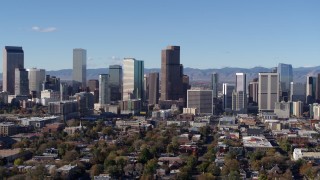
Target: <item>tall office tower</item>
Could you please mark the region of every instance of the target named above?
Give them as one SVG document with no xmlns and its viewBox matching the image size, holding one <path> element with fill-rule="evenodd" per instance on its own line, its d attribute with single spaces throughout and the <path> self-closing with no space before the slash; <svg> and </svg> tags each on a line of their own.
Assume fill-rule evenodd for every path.
<svg viewBox="0 0 320 180">
<path fill-rule="evenodd" d="M 251 82 L 249 84 L 249 103 L 258 104 L 258 89 L 259 85 L 258 78 L 256 78 Z"/>
<path fill-rule="evenodd" d="M 13 95 L 15 92 L 15 84 L 12 82 L 15 82 L 15 68 L 24 68 L 24 52 L 22 48 L 23 47 L 5 46 L 4 50 L 3 51 L 3 91 L 6 91 L 10 94 L 8 95 Z"/>
<path fill-rule="evenodd" d="M 183 89 L 183 67 L 181 63 L 180 65 L 180 47 L 178 46 L 168 46 L 166 49 L 162 50 L 161 55 L 161 100 L 179 100 L 180 98 L 184 98 Z M 186 101 L 186 99 L 183 100 Z"/>
<path fill-rule="evenodd" d="M 316 81 L 317 81 L 316 77 L 308 76 L 307 77 L 306 92 L 306 102 L 307 104 L 311 104 L 315 102 L 316 92 Z"/>
<path fill-rule="evenodd" d="M 148 97 L 149 99 L 148 104 L 158 104 L 159 98 L 159 73 L 153 72 L 155 73 L 149 73 L 148 80 Z"/>
<path fill-rule="evenodd" d="M 111 94 L 111 101 L 117 101 L 121 100 L 122 86 L 122 67 L 119 65 L 110 65 L 109 68 L 110 81 L 109 83 Z"/>
<path fill-rule="evenodd" d="M 109 104 L 110 102 L 110 87 L 109 89 L 110 78 L 109 74 L 100 74 L 99 77 L 99 104 Z"/>
<path fill-rule="evenodd" d="M 87 53 L 85 49 L 77 48 L 75 49 L 73 49 L 73 82 L 75 86 L 73 87 L 76 89 L 80 87 L 84 90 L 85 88 L 86 90 L 86 67 Z"/>
<path fill-rule="evenodd" d="M 183 86 L 183 92 L 184 106 L 185 108 L 187 101 L 186 103 L 187 99 L 187 92 L 190 88 L 191 90 L 191 85 L 189 83 L 189 76 L 187 75 L 183 75 L 182 81 L 183 85 L 182 88 Z"/>
<path fill-rule="evenodd" d="M 187 93 L 187 108 L 196 108 L 199 114 L 203 114 L 212 115 L 213 113 L 213 91 L 211 90 L 188 90 Z"/>
<path fill-rule="evenodd" d="M 124 101 L 132 99 L 140 99 L 144 101 L 143 93 L 144 87 L 144 61 L 137 60 L 133 58 L 125 58 L 123 61 L 123 93 L 122 98 Z"/>
<path fill-rule="evenodd" d="M 232 109 L 232 94 L 235 88 L 235 85 L 233 84 L 223 83 L 223 107 L 224 111 L 230 112 Z"/>
<path fill-rule="evenodd" d="M 60 83 L 60 101 L 64 101 L 69 100 L 68 89 L 68 84 L 66 83 Z"/>
<path fill-rule="evenodd" d="M 318 73 L 317 76 L 316 91 L 316 99 L 318 103 L 320 100 L 320 73 Z"/>
<path fill-rule="evenodd" d="M 89 91 L 92 92 L 94 92 L 94 90 L 99 89 L 99 80 L 97 79 L 90 79 L 88 82 Z"/>
<path fill-rule="evenodd" d="M 144 74 L 144 86 L 143 84 L 144 88 L 143 86 L 144 90 L 144 95 L 143 96 L 147 102 L 149 100 L 149 96 L 147 95 L 149 95 L 148 86 L 148 75 L 146 74 Z"/>
<path fill-rule="evenodd" d="M 55 76 L 46 75 L 45 80 L 44 82 L 43 80 L 42 86 L 42 90 L 48 90 L 59 91 L 60 89 L 60 78 L 58 78 Z"/>
<path fill-rule="evenodd" d="M 275 102 L 279 102 L 279 77 L 278 73 L 259 73 L 259 81 L 258 100 L 258 105 L 259 111 L 273 111 L 275 106 Z"/>
<path fill-rule="evenodd" d="M 15 68 L 15 79 L 14 83 L 15 89 L 15 95 L 29 95 L 29 90 L 28 71 L 27 73 L 26 69 L 19 68 Z"/>
<path fill-rule="evenodd" d="M 247 99 L 246 78 L 246 74 L 244 73 L 236 73 L 236 86 L 232 96 L 232 109 L 234 112 L 243 113 L 247 113 Z"/>
<path fill-rule="evenodd" d="M 29 87 L 29 91 L 35 91 L 36 93 L 36 97 L 40 98 L 40 96 L 42 89 L 42 84 L 46 77 L 45 72 L 45 70 L 43 69 L 32 68 L 27 70 L 28 71 Z"/>
<path fill-rule="evenodd" d="M 218 98 L 218 86 L 219 78 L 218 73 L 214 73 L 212 74 L 211 75 L 211 89 L 213 92 L 213 98 Z"/>
<path fill-rule="evenodd" d="M 306 84 L 304 83 L 297 83 L 291 82 L 290 85 L 290 101 L 295 102 L 295 101 L 299 101 L 306 102 Z"/>
<path fill-rule="evenodd" d="M 290 91 L 290 84 L 293 80 L 293 75 L 292 66 L 291 64 L 287 64 L 279 63 L 278 66 L 277 70 L 279 75 L 280 85 L 280 90 L 281 100 L 285 101 L 286 103 L 289 99 Z"/>
</svg>

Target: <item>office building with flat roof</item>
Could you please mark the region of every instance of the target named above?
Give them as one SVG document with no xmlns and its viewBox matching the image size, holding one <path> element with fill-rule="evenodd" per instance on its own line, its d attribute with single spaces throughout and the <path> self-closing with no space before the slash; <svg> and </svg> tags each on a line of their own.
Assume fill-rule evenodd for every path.
<svg viewBox="0 0 320 180">
<path fill-rule="evenodd" d="M 11 95 L 15 94 L 15 83 L 14 85 L 15 79 L 15 68 L 24 68 L 24 52 L 22 48 L 23 47 L 6 46 L 5 47 L 3 50 L 3 91 L 6 91 Z"/>
<path fill-rule="evenodd" d="M 75 88 L 79 86 L 78 85 L 83 89 L 87 88 L 86 87 L 86 75 L 87 57 L 87 52 L 85 49 L 77 48 L 75 49 L 73 49 L 73 83 L 76 85 Z"/>
<path fill-rule="evenodd" d="M 144 61 L 133 59 L 135 58 L 124 58 L 123 63 L 123 79 L 122 100 L 139 99 L 144 100 Z"/>
</svg>

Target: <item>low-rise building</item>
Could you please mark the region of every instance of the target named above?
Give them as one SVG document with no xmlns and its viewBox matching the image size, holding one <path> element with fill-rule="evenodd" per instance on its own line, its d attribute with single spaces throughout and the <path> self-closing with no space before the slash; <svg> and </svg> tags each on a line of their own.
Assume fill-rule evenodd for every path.
<svg viewBox="0 0 320 180">
<path fill-rule="evenodd" d="M 263 151 L 267 151 L 269 149 L 273 148 L 273 146 L 271 144 L 265 137 L 261 136 L 247 136 L 243 137 L 243 147 L 248 151 L 256 151 L 258 150 Z"/>
<path fill-rule="evenodd" d="M 19 127 L 13 123 L 11 122 L 4 122 L 0 123 L 0 136 L 9 136 L 14 135 L 18 133 L 18 129 Z"/>
<path fill-rule="evenodd" d="M 52 123 L 56 121 L 57 121 L 58 117 L 59 116 L 52 116 L 48 117 L 39 117 L 23 118 L 17 120 L 20 120 L 22 125 L 27 126 L 32 126 L 36 128 L 41 128 L 45 126 L 47 124 Z"/>
<path fill-rule="evenodd" d="M 311 152 L 306 149 L 302 148 L 295 148 L 293 152 L 293 159 L 296 161 L 300 159 L 311 160 L 320 160 L 320 152 L 315 152 L 313 151 Z"/>
</svg>

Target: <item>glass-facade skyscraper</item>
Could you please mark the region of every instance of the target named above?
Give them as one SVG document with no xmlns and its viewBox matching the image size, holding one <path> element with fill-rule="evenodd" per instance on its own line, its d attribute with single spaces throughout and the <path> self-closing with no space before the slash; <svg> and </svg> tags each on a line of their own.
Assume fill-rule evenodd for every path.
<svg viewBox="0 0 320 180">
<path fill-rule="evenodd" d="M 122 67 L 119 65 L 110 65 L 109 68 L 109 72 L 110 78 L 109 83 L 111 94 L 111 101 L 117 101 L 121 100 L 122 84 Z"/>
<path fill-rule="evenodd" d="M 87 52 L 85 49 L 77 48 L 75 49 L 73 49 L 73 78 L 74 88 L 82 87 L 82 89 L 85 89 L 86 87 L 86 66 L 87 56 Z"/>
<path fill-rule="evenodd" d="M 138 99 L 144 100 L 144 61 L 133 59 L 135 58 L 125 58 L 123 61 L 123 89 L 122 94 L 123 92 L 122 98 L 123 100 Z"/>
<path fill-rule="evenodd" d="M 293 73 L 292 66 L 291 64 L 287 64 L 279 63 L 278 66 L 277 71 L 279 75 L 280 87 L 280 89 L 282 100 L 287 101 L 288 101 L 288 97 L 290 96 L 290 84 L 293 80 Z"/>
<path fill-rule="evenodd" d="M 24 52 L 22 48 L 23 47 L 5 46 L 4 50 L 3 51 L 3 91 L 7 91 L 10 95 L 13 95 L 15 92 L 15 83 L 14 85 L 15 79 L 15 68 L 24 68 Z"/>
<path fill-rule="evenodd" d="M 212 73 L 211 76 L 211 89 L 213 92 L 213 98 L 218 98 L 218 86 L 219 78 L 218 73 Z"/>
</svg>

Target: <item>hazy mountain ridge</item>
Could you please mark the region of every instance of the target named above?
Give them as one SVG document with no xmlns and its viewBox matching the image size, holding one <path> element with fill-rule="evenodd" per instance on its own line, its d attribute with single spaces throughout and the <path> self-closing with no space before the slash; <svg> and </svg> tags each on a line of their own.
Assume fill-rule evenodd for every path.
<svg viewBox="0 0 320 180">
<path fill-rule="evenodd" d="M 215 72 L 219 74 L 219 82 L 235 82 L 235 73 L 243 72 L 247 74 L 247 78 L 250 82 L 253 78 L 257 78 L 259 72 L 271 72 L 271 68 L 260 67 L 248 68 L 227 67 L 219 69 L 204 69 L 188 68 L 184 68 L 184 73 L 190 77 L 190 81 L 210 81 L 211 73 Z M 320 65 L 315 67 L 305 67 L 293 68 L 293 76 L 295 82 L 305 82 L 308 75 L 312 76 L 316 76 L 320 71 Z M 72 80 L 72 69 L 61 69 L 63 70 L 47 71 L 46 70 L 46 74 L 49 75 L 59 77 L 63 80 Z M 103 74 L 108 73 L 108 68 L 100 68 L 96 69 L 87 69 L 87 79 L 98 79 L 99 74 Z M 146 74 L 152 72 L 160 72 L 160 68 L 148 68 L 144 70 Z M 2 74 L 0 74 L 0 78 L 2 79 Z"/>
</svg>

